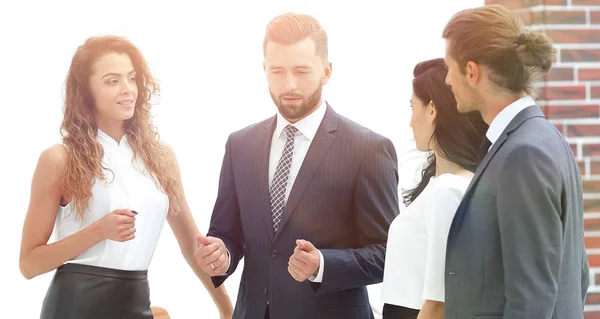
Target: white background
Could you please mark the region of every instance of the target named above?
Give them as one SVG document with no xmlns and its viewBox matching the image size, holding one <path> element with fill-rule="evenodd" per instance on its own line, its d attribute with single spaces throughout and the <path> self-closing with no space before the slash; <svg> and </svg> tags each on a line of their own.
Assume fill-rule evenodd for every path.
<svg viewBox="0 0 600 319">
<path fill-rule="evenodd" d="M 288 12 L 309 13 L 321 22 L 329 36 L 329 57 L 333 64 L 332 78 L 324 89 L 324 98 L 340 113 L 392 139 L 398 152 L 400 165 L 400 187 L 411 187 L 424 157 L 415 150 L 409 125 L 412 70 L 417 61 L 444 56 L 444 42 L 440 34 L 451 15 L 464 8 L 482 5 L 482 0 L 426 0 L 405 2 L 400 0 L 349 1 L 238 0 L 193 2 L 161 1 L 1 1 L 0 8 L 0 133 L 2 139 L 0 158 L 0 194 L 1 220 L 0 301 L 2 317 L 37 318 L 52 272 L 27 281 L 19 273 L 18 262 L 22 224 L 28 205 L 31 178 L 40 153 L 52 145 L 60 142 L 59 127 L 61 122 L 65 80 L 70 61 L 77 47 L 89 36 L 112 34 L 126 36 L 140 48 L 162 87 L 160 103 L 154 107 L 155 121 L 163 139 L 174 147 L 181 167 L 187 198 L 200 230 L 206 233 L 216 195 L 218 179 L 226 139 L 229 133 L 273 115 L 277 111 L 269 96 L 262 68 L 262 43 L 265 25 L 276 15 Z M 184 261 L 170 228 L 165 227 L 150 269 L 151 297 L 153 305 L 165 307 L 173 318 L 217 318 L 217 312 L 208 294 Z M 235 302 L 242 265 L 225 284 Z M 379 285 L 370 288 L 374 308 L 379 308 Z"/>
</svg>

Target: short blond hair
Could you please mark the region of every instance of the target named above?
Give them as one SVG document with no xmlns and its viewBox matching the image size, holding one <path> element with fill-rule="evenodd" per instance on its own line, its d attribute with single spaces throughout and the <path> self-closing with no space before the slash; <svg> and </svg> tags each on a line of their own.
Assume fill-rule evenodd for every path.
<svg viewBox="0 0 600 319">
<path fill-rule="evenodd" d="M 263 44 L 263 53 L 266 54 L 266 47 L 269 42 L 275 42 L 281 44 L 287 45 L 296 43 L 310 37 L 314 41 L 316 49 L 316 54 L 322 57 L 326 62 L 328 58 L 328 38 L 326 32 L 318 21 L 313 17 L 309 15 L 292 13 L 287 13 L 276 17 L 270 21 L 266 27 L 266 33 Z"/>
</svg>

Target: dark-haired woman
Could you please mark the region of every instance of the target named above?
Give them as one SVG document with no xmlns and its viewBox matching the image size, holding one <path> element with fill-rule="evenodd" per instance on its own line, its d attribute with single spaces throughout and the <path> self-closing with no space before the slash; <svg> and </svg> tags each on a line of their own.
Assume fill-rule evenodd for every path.
<svg viewBox="0 0 600 319">
<path fill-rule="evenodd" d="M 411 124 L 417 148 L 421 151 L 432 152 L 423 171 L 421 180 L 415 188 L 404 193 L 404 202 L 408 207 L 394 220 L 389 229 L 382 295 L 384 304 L 383 319 L 417 319 L 444 318 L 444 277 L 446 242 L 451 223 L 457 208 L 469 184 L 477 165 L 478 150 L 487 129 L 487 125 L 478 113 L 462 114 L 458 112 L 455 99 L 451 89 L 445 82 L 447 67 L 442 59 L 435 59 L 419 63 L 414 69 L 413 92 L 411 101 L 412 113 Z"/>
</svg>

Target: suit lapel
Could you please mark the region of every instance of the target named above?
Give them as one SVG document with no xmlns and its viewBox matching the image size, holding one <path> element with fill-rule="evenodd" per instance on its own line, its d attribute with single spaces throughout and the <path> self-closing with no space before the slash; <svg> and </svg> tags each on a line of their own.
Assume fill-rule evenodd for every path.
<svg viewBox="0 0 600 319">
<path fill-rule="evenodd" d="M 269 167 L 270 151 L 273 133 L 275 129 L 277 120 L 274 116 L 264 127 L 261 132 L 261 136 L 257 136 L 258 144 L 256 151 L 257 153 L 255 157 L 258 161 L 255 173 L 254 180 L 258 180 L 257 199 L 260 203 L 259 206 L 259 210 L 261 213 L 264 226 L 270 240 L 273 240 L 273 225 L 271 213 L 269 183 Z"/>
<path fill-rule="evenodd" d="M 448 246 L 450 247 L 453 240 L 456 235 L 465 216 L 466 211 L 466 207 L 471 197 L 473 191 L 475 187 L 478 183 L 483 173 L 494 156 L 498 150 L 507 139 L 507 135 L 503 133 L 494 144 L 478 167 L 463 197 L 463 199 L 459 205 L 453 219 L 448 237 Z"/>
<path fill-rule="evenodd" d="M 528 107 L 519 113 L 510 123 L 494 144 L 478 167 L 471 182 L 468 187 L 462 200 L 458 207 L 455 215 L 453 219 L 448 237 L 448 248 L 450 248 L 454 241 L 453 241 L 456 236 L 465 217 L 466 212 L 466 208 L 471 198 L 473 192 L 487 167 L 497 152 L 506 141 L 511 133 L 527 120 L 534 117 L 542 117 L 544 116 L 541 110 L 536 104 Z"/>
<path fill-rule="evenodd" d="M 309 183 L 332 143 L 335 139 L 334 133 L 337 129 L 337 115 L 327 103 L 327 110 L 320 126 L 311 144 L 293 185 L 289 196 L 283 211 L 283 219 L 274 239 L 275 241 L 295 210 L 295 208 Z"/>
</svg>

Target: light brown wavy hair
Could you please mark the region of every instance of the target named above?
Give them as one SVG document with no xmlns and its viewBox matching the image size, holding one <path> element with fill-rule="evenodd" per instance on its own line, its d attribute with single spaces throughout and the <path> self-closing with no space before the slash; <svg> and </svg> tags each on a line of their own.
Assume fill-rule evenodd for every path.
<svg viewBox="0 0 600 319">
<path fill-rule="evenodd" d="M 123 37 L 111 36 L 89 37 L 83 45 L 79 46 L 72 60 L 66 81 L 64 117 L 60 130 L 68 155 L 68 161 L 63 183 L 62 193 L 74 206 L 78 218 L 81 220 L 92 196 L 92 186 L 96 178 L 103 181 L 108 181 L 105 172 L 110 170 L 101 163 L 105 152 L 96 138 L 98 128 L 93 117 L 94 103 L 89 84 L 95 62 L 108 53 L 114 52 L 128 55 L 136 72 L 136 82 L 138 93 L 133 117 L 126 121 L 126 131 L 128 142 L 134 151 L 134 159 L 141 158 L 156 185 L 169 196 L 171 211 L 176 213 L 180 210 L 176 201 L 182 197 L 171 159 L 170 150 L 160 142 L 159 135 L 151 120 L 151 98 L 159 95 L 159 85 L 151 75 L 147 64 L 139 49 Z"/>
</svg>

